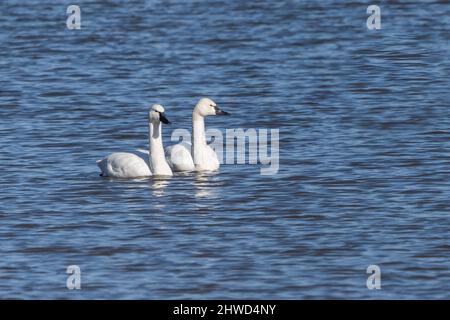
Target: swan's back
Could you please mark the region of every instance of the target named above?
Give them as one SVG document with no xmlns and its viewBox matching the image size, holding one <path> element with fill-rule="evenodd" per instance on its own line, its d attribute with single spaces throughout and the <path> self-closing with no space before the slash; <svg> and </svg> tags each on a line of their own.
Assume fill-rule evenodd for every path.
<svg viewBox="0 0 450 320">
<path fill-rule="evenodd" d="M 179 143 L 165 148 L 166 160 L 173 171 L 194 171 L 195 167 L 191 153 L 191 143 L 183 141 Z"/>
<path fill-rule="evenodd" d="M 117 152 L 119 153 L 114 153 L 97 162 L 98 167 L 102 170 L 102 176 L 121 178 L 135 178 L 140 177 L 151 176 L 152 174 L 147 163 L 140 157 L 135 154 L 129 153 Z"/>
</svg>

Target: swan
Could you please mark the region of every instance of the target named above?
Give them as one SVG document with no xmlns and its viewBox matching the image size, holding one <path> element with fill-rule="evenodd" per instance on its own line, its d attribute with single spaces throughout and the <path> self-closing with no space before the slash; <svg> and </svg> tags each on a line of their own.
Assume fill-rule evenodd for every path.
<svg viewBox="0 0 450 320">
<path fill-rule="evenodd" d="M 229 113 L 221 110 L 214 101 L 208 98 L 201 98 L 194 108 L 192 115 L 192 144 L 188 142 L 182 141 L 182 142 L 166 148 L 165 151 L 167 161 L 174 171 L 215 171 L 220 167 L 220 163 L 216 153 L 211 147 L 207 145 L 205 131 L 204 119 L 206 116 L 223 115 L 228 115 Z"/>
<path fill-rule="evenodd" d="M 149 164 L 136 154 L 121 152 L 113 153 L 101 160 L 97 160 L 97 164 L 101 171 L 100 176 L 120 178 L 134 178 L 151 176 L 153 171 L 153 175 L 162 175 L 169 176 L 173 175 L 172 171 L 165 159 L 162 141 L 161 123 L 168 124 L 170 123 L 166 117 L 164 112 L 164 108 L 160 105 L 154 104 L 149 112 L 149 152 L 147 153 L 149 158 Z"/>
</svg>

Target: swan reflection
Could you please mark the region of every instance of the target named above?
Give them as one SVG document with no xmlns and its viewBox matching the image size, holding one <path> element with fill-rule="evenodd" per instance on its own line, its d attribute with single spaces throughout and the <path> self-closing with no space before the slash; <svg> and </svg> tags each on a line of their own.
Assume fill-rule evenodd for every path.
<svg viewBox="0 0 450 320">
<path fill-rule="evenodd" d="M 159 176 L 161 177 L 155 176 L 152 180 L 152 191 L 154 196 L 156 197 L 160 197 L 164 196 L 165 192 L 165 188 L 167 187 L 170 182 L 171 177 L 169 176 Z"/>
</svg>

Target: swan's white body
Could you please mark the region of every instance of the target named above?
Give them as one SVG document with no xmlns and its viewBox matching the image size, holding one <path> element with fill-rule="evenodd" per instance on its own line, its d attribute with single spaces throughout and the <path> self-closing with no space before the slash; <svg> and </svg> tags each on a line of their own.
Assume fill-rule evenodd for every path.
<svg viewBox="0 0 450 320">
<path fill-rule="evenodd" d="M 159 105 L 154 105 L 149 113 L 149 152 L 147 152 L 149 159 L 148 163 L 142 158 L 135 154 L 122 152 L 114 153 L 96 162 L 102 172 L 101 176 L 120 178 L 134 178 L 151 176 L 153 171 L 153 175 L 164 175 L 169 176 L 173 175 L 172 171 L 165 159 L 163 146 L 162 143 L 161 120 L 169 123 L 164 114 L 164 108 Z"/>
<path fill-rule="evenodd" d="M 207 145 L 205 131 L 204 117 L 211 115 L 223 115 L 228 114 L 218 108 L 216 104 L 211 100 L 207 98 L 202 98 L 194 108 L 192 116 L 192 144 L 184 141 L 175 145 L 166 148 L 165 151 L 167 161 L 174 171 L 214 171 L 219 169 L 220 163 L 217 155 L 213 149 Z"/>
</svg>

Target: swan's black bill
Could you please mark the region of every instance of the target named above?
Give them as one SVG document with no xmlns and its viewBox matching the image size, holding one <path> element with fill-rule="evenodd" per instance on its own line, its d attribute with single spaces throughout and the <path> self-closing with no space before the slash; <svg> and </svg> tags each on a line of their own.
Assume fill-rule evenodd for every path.
<svg viewBox="0 0 450 320">
<path fill-rule="evenodd" d="M 229 113 L 222 110 L 216 105 L 217 106 L 214 106 L 215 111 L 216 115 L 229 115 Z"/>
<path fill-rule="evenodd" d="M 164 113 L 159 113 L 159 117 L 161 122 L 165 124 L 170 124 L 170 122 L 166 117 Z"/>
</svg>

